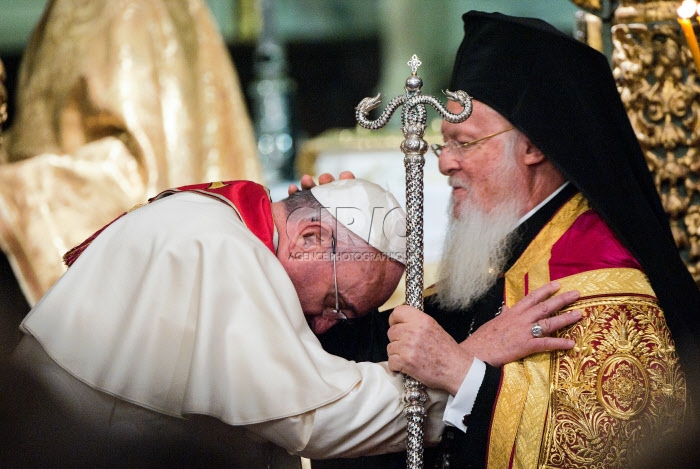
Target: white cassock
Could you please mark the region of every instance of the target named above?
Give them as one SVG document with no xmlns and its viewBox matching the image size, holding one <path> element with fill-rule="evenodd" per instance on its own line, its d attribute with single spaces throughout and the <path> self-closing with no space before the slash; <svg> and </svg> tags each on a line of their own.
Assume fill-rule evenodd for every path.
<svg viewBox="0 0 700 469">
<path fill-rule="evenodd" d="M 105 229 L 32 310 L 22 324 L 23 331 L 33 336 L 53 360 L 75 377 L 95 389 L 162 414 L 179 417 L 197 414 L 212 416 L 229 425 L 240 426 L 296 454 L 317 459 L 405 450 L 405 420 L 400 399 L 403 390 L 402 375 L 388 371 L 386 364 L 354 363 L 326 353 L 307 325 L 293 285 L 278 260 L 225 203 L 194 193 L 178 193 L 130 212 Z M 426 422 L 426 442 L 438 442 L 443 426 L 441 422 L 447 394 L 431 391 Z"/>
</svg>

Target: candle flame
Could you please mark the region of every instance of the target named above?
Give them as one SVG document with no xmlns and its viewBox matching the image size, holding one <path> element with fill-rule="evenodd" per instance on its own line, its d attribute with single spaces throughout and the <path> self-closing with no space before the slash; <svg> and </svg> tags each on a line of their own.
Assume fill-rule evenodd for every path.
<svg viewBox="0 0 700 469">
<path fill-rule="evenodd" d="M 677 8 L 677 12 L 679 17 L 686 19 L 690 18 L 696 13 L 696 8 L 700 9 L 697 4 L 696 0 L 684 0 L 680 7 Z"/>
</svg>

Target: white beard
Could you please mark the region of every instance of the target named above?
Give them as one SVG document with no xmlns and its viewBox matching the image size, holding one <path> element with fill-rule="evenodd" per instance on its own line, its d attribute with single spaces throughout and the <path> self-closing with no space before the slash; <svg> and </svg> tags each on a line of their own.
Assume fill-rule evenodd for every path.
<svg viewBox="0 0 700 469">
<path fill-rule="evenodd" d="M 453 216 L 454 200 L 450 203 L 450 218 L 439 270 L 439 280 L 437 284 L 437 298 L 440 305 L 449 309 L 465 309 L 489 290 L 495 283 L 510 255 L 511 248 L 516 239 L 512 234 L 522 214 L 523 203 L 519 197 L 507 197 L 487 213 L 466 195 L 460 206 L 458 217 Z M 501 171 L 505 170 L 503 179 L 504 183 L 510 180 L 507 176 L 508 168 L 500 167 Z M 468 188 L 451 178 L 450 184 Z"/>
</svg>

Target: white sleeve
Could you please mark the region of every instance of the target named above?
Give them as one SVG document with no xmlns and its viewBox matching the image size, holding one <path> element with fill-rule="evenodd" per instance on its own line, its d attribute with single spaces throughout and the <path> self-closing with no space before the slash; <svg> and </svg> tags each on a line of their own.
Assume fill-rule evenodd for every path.
<svg viewBox="0 0 700 469">
<path fill-rule="evenodd" d="M 449 396 L 443 418 L 443 422 L 447 425 L 453 426 L 465 432 L 467 429 L 463 422 L 464 416 L 468 415 L 471 413 L 475 400 L 484 378 L 486 369 L 485 363 L 475 357 L 469 371 L 455 396 Z"/>
<path fill-rule="evenodd" d="M 406 450 L 406 423 L 400 398 L 403 392 L 403 375 L 389 370 L 385 363 L 356 363 L 363 377 L 351 392 L 333 402 L 307 413 L 247 426 L 250 430 L 264 438 L 287 449 L 293 453 L 313 459 L 323 459 L 341 457 L 352 457 L 402 451 Z M 443 391 L 429 390 L 429 399 L 426 405 L 427 416 L 424 422 L 424 440 L 427 447 L 438 443 L 443 432 L 442 415 L 448 395 Z"/>
</svg>

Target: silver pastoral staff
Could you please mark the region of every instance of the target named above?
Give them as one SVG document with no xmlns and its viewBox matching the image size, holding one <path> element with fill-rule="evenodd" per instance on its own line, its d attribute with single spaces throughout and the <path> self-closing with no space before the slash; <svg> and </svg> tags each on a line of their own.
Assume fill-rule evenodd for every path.
<svg viewBox="0 0 700 469">
<path fill-rule="evenodd" d="M 405 84 L 405 94 L 391 100 L 379 118 L 373 121 L 367 120 L 368 113 L 379 106 L 381 102 L 381 93 L 375 97 L 363 99 L 356 108 L 356 119 L 361 126 L 367 129 L 376 130 L 385 126 L 398 107 L 403 106 L 401 116 L 403 134 L 405 138 L 400 147 L 405 156 L 404 161 L 406 172 L 406 205 L 407 233 L 406 256 L 406 304 L 423 311 L 423 170 L 428 143 L 423 139 L 426 127 L 427 117 L 425 104 L 431 104 L 444 120 L 453 123 L 464 122 L 472 113 L 472 98 L 464 91 L 445 91 L 447 98 L 452 101 L 458 102 L 464 107 L 460 114 L 453 114 L 446 110 L 435 97 L 420 94 L 424 82 L 417 74 L 417 70 L 421 63 L 415 53 L 408 63 L 412 71 Z M 405 374 L 404 379 L 405 390 L 402 400 L 407 421 L 408 440 L 407 447 L 407 468 L 412 469 L 419 469 L 423 467 L 423 424 L 427 394 L 424 385 Z"/>
</svg>

